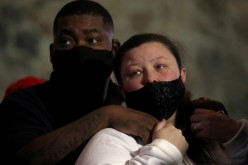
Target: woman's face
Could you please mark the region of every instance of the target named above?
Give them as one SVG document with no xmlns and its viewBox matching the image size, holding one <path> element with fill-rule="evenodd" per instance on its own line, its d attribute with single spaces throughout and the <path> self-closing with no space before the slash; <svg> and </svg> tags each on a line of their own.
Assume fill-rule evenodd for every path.
<svg viewBox="0 0 248 165">
<path fill-rule="evenodd" d="M 181 71 L 181 77 L 184 84 L 186 80 L 186 72 L 185 68 L 179 70 L 175 57 L 173 55 L 166 46 L 161 43 L 157 42 L 148 42 L 150 43 L 145 43 L 135 48 L 131 49 L 127 51 L 123 58 L 121 65 L 121 69 L 120 71 L 123 84 L 123 90 L 128 93 L 139 89 L 146 85 L 148 82 L 161 81 L 170 81 L 178 79 Z"/>
</svg>

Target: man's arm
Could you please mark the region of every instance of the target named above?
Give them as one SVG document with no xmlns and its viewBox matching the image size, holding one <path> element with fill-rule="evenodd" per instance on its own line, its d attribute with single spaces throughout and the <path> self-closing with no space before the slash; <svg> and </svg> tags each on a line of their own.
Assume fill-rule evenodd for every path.
<svg viewBox="0 0 248 165">
<path fill-rule="evenodd" d="M 142 137 L 145 142 L 148 142 L 151 136 L 150 134 L 152 131 L 157 121 L 156 119 L 147 114 L 120 106 L 116 105 L 110 105 L 98 109 L 88 114 L 76 121 L 63 127 L 41 136 L 37 138 L 19 150 L 18 155 L 19 157 L 23 158 L 36 165 L 41 164 L 55 164 L 65 157 L 67 155 L 85 142 L 93 135 L 100 130 L 107 127 L 112 127 L 125 133 L 133 135 Z"/>
</svg>

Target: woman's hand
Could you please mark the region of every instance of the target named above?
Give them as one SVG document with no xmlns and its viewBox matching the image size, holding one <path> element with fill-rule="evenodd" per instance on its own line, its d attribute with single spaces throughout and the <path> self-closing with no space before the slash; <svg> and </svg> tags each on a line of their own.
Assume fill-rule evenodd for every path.
<svg viewBox="0 0 248 165">
<path fill-rule="evenodd" d="M 162 139 L 166 140 L 171 143 L 179 149 L 182 154 L 184 154 L 188 148 L 188 144 L 180 129 L 178 129 L 173 125 L 174 121 L 165 122 L 167 121 L 164 119 L 159 123 L 158 123 L 154 130 L 153 136 L 153 140 L 158 139 Z"/>
</svg>

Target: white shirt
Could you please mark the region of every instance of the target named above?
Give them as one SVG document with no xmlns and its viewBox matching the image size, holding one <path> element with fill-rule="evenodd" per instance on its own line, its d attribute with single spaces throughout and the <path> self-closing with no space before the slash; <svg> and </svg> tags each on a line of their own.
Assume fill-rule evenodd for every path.
<svg viewBox="0 0 248 165">
<path fill-rule="evenodd" d="M 155 139 L 152 143 L 143 146 L 137 143 L 134 138 L 116 130 L 111 128 L 107 128 L 102 130 L 95 134 L 87 144 L 77 160 L 76 165 L 142 165 L 171 165 L 192 164 L 190 160 L 186 157 L 184 158 L 180 151 L 171 143 L 163 139 Z"/>
</svg>

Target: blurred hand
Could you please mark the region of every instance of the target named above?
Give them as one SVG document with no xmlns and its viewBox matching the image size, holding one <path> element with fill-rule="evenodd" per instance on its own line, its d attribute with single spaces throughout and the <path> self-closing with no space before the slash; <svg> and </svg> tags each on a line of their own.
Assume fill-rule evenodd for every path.
<svg viewBox="0 0 248 165">
<path fill-rule="evenodd" d="M 230 118 L 226 115 L 222 113 L 211 110 L 204 109 L 200 108 L 197 108 L 193 113 L 193 114 L 190 119 L 191 125 L 191 130 L 195 132 L 197 137 L 208 140 L 216 140 L 221 143 L 227 142 L 228 141 L 237 133 L 241 126 L 241 123 L 237 122 Z"/>
</svg>

